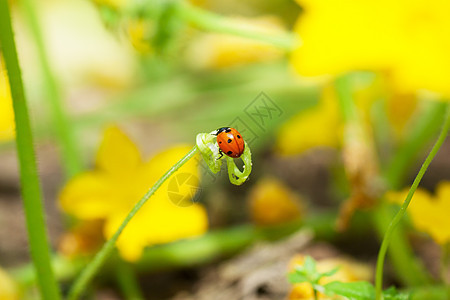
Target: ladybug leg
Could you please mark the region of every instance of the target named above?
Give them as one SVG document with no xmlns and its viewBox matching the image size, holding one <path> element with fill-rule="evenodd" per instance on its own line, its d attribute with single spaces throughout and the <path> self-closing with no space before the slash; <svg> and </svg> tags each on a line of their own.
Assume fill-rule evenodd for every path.
<svg viewBox="0 0 450 300">
<path fill-rule="evenodd" d="M 219 156 L 217 159 L 217 160 L 223 157 L 223 153 L 222 150 L 219 149 L 220 158 Z"/>
</svg>

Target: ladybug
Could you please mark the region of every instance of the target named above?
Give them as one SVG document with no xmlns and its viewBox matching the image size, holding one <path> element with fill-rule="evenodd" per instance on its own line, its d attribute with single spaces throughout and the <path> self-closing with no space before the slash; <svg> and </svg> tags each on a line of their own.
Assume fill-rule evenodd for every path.
<svg viewBox="0 0 450 300">
<path fill-rule="evenodd" d="M 217 137 L 217 142 L 220 148 L 219 153 L 221 154 L 220 158 L 225 154 L 230 157 L 235 158 L 240 157 L 243 153 L 245 148 L 245 144 L 243 139 L 240 133 L 236 129 L 228 127 L 224 127 L 217 129 L 215 134 Z"/>
</svg>

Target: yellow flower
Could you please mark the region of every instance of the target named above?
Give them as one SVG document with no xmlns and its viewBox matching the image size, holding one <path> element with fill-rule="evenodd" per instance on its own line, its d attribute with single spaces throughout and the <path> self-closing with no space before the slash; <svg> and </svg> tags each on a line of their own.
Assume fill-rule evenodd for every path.
<svg viewBox="0 0 450 300">
<path fill-rule="evenodd" d="M 367 265 L 345 258 L 337 257 L 335 258 L 330 258 L 317 261 L 317 271 L 323 273 L 334 269 L 339 268 L 337 272 L 331 276 L 322 278 L 319 283 L 324 284 L 334 281 L 348 282 L 361 281 L 371 281 L 373 272 L 372 268 Z M 294 284 L 288 298 L 290 300 L 313 300 L 314 296 L 313 289 L 309 283 L 302 283 Z M 304 265 L 305 256 L 299 254 L 293 257 L 288 268 L 290 272 L 294 271 L 296 265 Z M 320 293 L 319 294 L 319 299 L 334 299 Z"/>
<path fill-rule="evenodd" d="M 201 69 L 219 69 L 239 66 L 252 63 L 265 62 L 274 61 L 282 57 L 284 52 L 274 46 L 250 39 L 230 35 L 214 33 L 202 34 L 196 39 L 192 43 L 186 52 L 187 60 L 193 67 Z M 250 29 L 257 32 L 270 33 L 284 32 L 284 27 L 279 19 L 271 16 L 267 16 L 250 19 L 233 17 L 233 22 L 240 24 L 244 28 Z"/>
<path fill-rule="evenodd" d="M 159 153 L 147 161 L 143 161 L 137 148 L 125 134 L 115 127 L 107 128 L 97 155 L 96 170 L 85 172 L 74 178 L 65 186 L 60 195 L 60 205 L 64 211 L 82 220 L 105 220 L 103 231 L 106 238 L 110 238 L 115 232 L 133 206 L 163 174 L 189 151 L 192 147 L 182 145 L 176 146 Z M 205 209 L 199 204 L 182 207 L 173 203 L 174 198 L 169 198 L 169 192 L 175 193 L 179 197 L 190 200 L 192 196 L 192 192 L 199 184 L 199 175 L 196 160 L 191 159 L 165 182 L 141 209 L 124 230 L 117 243 L 118 250 L 125 259 L 132 261 L 139 259 L 144 247 L 155 244 L 165 243 L 180 239 L 203 234 L 207 229 L 208 223 Z M 191 178 L 189 185 L 180 183 L 173 192 L 168 190 L 171 180 L 176 180 L 187 173 Z"/>
<path fill-rule="evenodd" d="M 310 109 L 301 112 L 283 125 L 278 132 L 278 137 L 276 143 L 276 150 L 280 153 L 286 155 L 301 153 L 312 148 L 319 147 L 328 147 L 335 148 L 341 145 L 342 131 L 342 122 L 339 109 L 334 90 L 331 88 L 326 88 L 323 92 L 322 97 L 318 105 Z"/>
<path fill-rule="evenodd" d="M 417 189 L 413 196 L 413 197 L 407 211 L 416 229 L 427 233 L 438 243 L 442 245 L 450 242 L 450 218 L 448 218 L 448 214 L 450 211 L 450 181 L 443 181 L 437 185 L 435 196 L 422 189 Z M 391 201 L 400 204 L 404 201 L 408 193 L 409 189 L 399 192 L 389 192 L 386 194 L 386 198 Z"/>
<path fill-rule="evenodd" d="M 15 134 L 14 114 L 13 110 L 12 101 L 7 73 L 5 69 L 1 56 L 0 59 L 0 142 L 10 140 L 14 138 Z"/>
<path fill-rule="evenodd" d="M 354 0 L 297 0 L 304 10 L 296 25 L 295 30 L 304 43 L 293 53 L 292 63 L 300 74 L 310 76 L 339 73 L 355 70 L 387 71 L 397 88 L 403 92 L 414 91 L 424 89 L 450 96 L 450 55 L 450 19 L 448 15 L 450 8 L 450 1 L 434 0 L 392 1 L 384 0 L 358 1 Z"/>
<path fill-rule="evenodd" d="M 249 196 L 249 203 L 252 220 L 259 225 L 274 225 L 294 220 L 300 218 L 302 214 L 301 200 L 299 196 L 294 193 L 286 186 L 281 182 L 275 179 L 270 178 L 266 178 L 259 181 L 252 189 Z"/>
<path fill-rule="evenodd" d="M 149 21 L 142 19 L 133 19 L 129 21 L 127 29 L 129 38 L 132 45 L 137 51 L 143 54 L 149 53 L 153 52 L 150 42 L 151 42 L 151 38 L 154 33 L 154 25 Z"/>
<path fill-rule="evenodd" d="M 11 278 L 4 270 L 0 268 L 0 300 L 18 300 L 19 298 L 19 292 L 17 286 L 13 280 Z"/>
</svg>

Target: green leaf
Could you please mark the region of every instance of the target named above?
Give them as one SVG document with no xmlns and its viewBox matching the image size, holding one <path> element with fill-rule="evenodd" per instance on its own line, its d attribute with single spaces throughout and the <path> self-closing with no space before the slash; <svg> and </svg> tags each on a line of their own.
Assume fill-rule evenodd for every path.
<svg viewBox="0 0 450 300">
<path fill-rule="evenodd" d="M 314 259 L 310 256 L 306 256 L 305 259 L 304 264 L 304 268 L 307 274 L 311 274 L 311 275 L 316 273 L 316 263 Z"/>
<path fill-rule="evenodd" d="M 383 299 L 386 300 L 409 300 L 410 298 L 410 294 L 401 292 L 398 292 L 396 288 L 392 286 L 384 291 L 383 292 Z"/>
<path fill-rule="evenodd" d="M 291 284 L 306 282 L 308 281 L 308 278 L 302 274 L 295 272 L 296 273 L 292 273 L 288 274 L 288 279 Z"/>
<path fill-rule="evenodd" d="M 350 282 L 346 283 L 342 282 L 334 281 L 324 285 L 326 295 L 338 295 L 346 297 L 350 300 L 370 300 L 374 299 L 375 295 L 375 290 L 372 284 L 366 281 Z"/>
<path fill-rule="evenodd" d="M 336 267 L 336 268 L 329 271 L 328 272 L 320 273 L 320 277 L 328 277 L 334 275 L 339 269 L 339 267 Z"/>
</svg>

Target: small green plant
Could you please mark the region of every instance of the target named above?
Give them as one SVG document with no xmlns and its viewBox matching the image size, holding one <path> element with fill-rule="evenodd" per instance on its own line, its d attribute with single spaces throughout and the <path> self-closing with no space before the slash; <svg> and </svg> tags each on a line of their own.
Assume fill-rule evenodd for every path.
<svg viewBox="0 0 450 300">
<path fill-rule="evenodd" d="M 292 284 L 299 283 L 308 282 L 311 286 L 314 292 L 314 298 L 318 300 L 318 292 L 323 292 L 323 286 L 320 285 L 320 280 L 325 277 L 329 277 L 335 274 L 338 270 L 338 268 L 333 269 L 330 271 L 321 273 L 317 271 L 316 261 L 310 256 L 306 256 L 305 260 L 303 265 L 299 265 L 295 267 L 295 271 L 289 274 L 288 278 Z"/>
<path fill-rule="evenodd" d="M 338 296 L 338 299 L 361 300 L 371 300 L 375 299 L 375 288 L 370 282 L 364 281 L 346 282 L 334 281 L 324 284 L 319 283 L 323 277 L 329 277 L 337 273 L 338 268 L 335 268 L 329 271 L 323 272 L 319 272 L 317 269 L 317 263 L 312 257 L 308 256 L 305 259 L 304 264 L 296 266 L 294 272 L 288 274 L 289 281 L 293 284 L 306 282 L 310 284 L 314 292 L 314 299 L 319 299 L 319 293 L 321 293 L 333 297 Z M 404 293 L 398 292 L 393 286 L 383 292 L 383 299 L 388 300 L 406 300 L 410 299 L 409 295 Z"/>
</svg>

